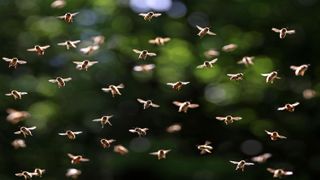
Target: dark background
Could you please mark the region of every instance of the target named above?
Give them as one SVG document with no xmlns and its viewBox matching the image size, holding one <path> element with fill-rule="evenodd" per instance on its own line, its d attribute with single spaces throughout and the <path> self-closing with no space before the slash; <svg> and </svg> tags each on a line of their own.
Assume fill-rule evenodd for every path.
<svg viewBox="0 0 320 180">
<path fill-rule="evenodd" d="M 74 167 L 82 171 L 81 179 L 189 179 L 201 180 L 214 179 L 271 179 L 273 175 L 266 171 L 266 167 L 281 168 L 294 171 L 294 175 L 286 179 L 319 179 L 320 161 L 319 128 L 319 97 L 308 99 L 303 98 L 302 93 L 305 89 L 313 89 L 319 93 L 319 32 L 320 8 L 318 0 L 191 0 L 187 1 L 155 0 L 130 1 L 126 0 L 69 0 L 63 9 L 50 8 L 51 0 L 0 0 L 0 57 L 16 57 L 26 60 L 28 64 L 19 66 L 16 70 L 7 68 L 8 64 L 1 60 L 0 67 L 0 180 L 17 179 L 13 174 L 22 170 L 32 171 L 36 166 L 48 170 L 42 179 L 65 179 L 65 173 L 68 168 Z M 79 48 L 68 50 L 55 44 L 68 40 L 82 39 L 81 48 L 91 43 L 89 38 L 95 35 L 105 35 L 106 41 L 95 54 L 87 56 L 79 52 Z M 229 53 L 221 52 L 216 66 L 209 70 L 198 70 L 194 68 L 207 59 L 203 54 L 206 50 L 214 48 L 220 51 L 221 47 L 234 42 L 239 48 Z M 274 155 L 268 162 L 247 168 L 244 173 L 234 171 L 235 166 L 227 161 L 245 159 L 268 151 Z M 26 138 L 27 148 L 14 150 L 10 142 L 22 136 L 12 134 L 21 126 L 37 126 L 33 136 Z M 19 124 L 13 125 L 5 120 L 7 107 L 30 112 L 32 116 Z M 103 149 L 99 143 L 99 138 L 112 138 L 129 149 L 129 153 L 124 156 L 114 153 L 112 149 Z M 177 107 L 171 103 L 175 100 L 182 101 L 189 100 L 200 104 L 200 108 L 191 110 L 186 114 L 177 112 Z M 126 87 L 121 91 L 124 95 L 113 98 L 100 90 L 107 85 L 124 83 Z M 86 59 L 100 61 L 87 72 L 76 70 L 72 61 Z M 147 49 L 159 55 L 141 62 L 133 52 L 132 48 Z M 107 114 L 115 114 L 111 121 L 114 126 L 102 128 L 91 120 Z M 304 77 L 295 77 L 289 65 L 312 64 Z M 205 139 L 213 142 L 213 153 L 208 155 L 200 155 L 195 145 L 204 143 Z M 151 63 L 157 64 L 154 72 L 144 73 L 132 72 L 133 65 Z M 160 109 L 149 109 L 144 111 L 135 98 L 150 99 L 161 105 Z M 243 116 L 243 120 L 226 126 L 223 122 L 215 120 L 215 116 L 229 115 Z M 78 165 L 71 165 L 67 152 L 75 154 L 82 154 L 92 161 Z M 266 73 L 277 70 L 282 79 L 272 84 L 266 84 L 260 73 Z M 65 87 L 60 89 L 47 81 L 58 76 L 74 78 Z M 279 39 L 278 34 L 271 31 L 271 27 L 295 29 L 297 34 L 287 36 L 284 40 Z M 209 26 L 218 36 L 207 36 L 201 39 L 197 35 L 196 25 Z M 172 40 L 164 46 L 160 47 L 148 44 L 148 40 L 158 36 L 170 36 Z M 57 135 L 67 129 L 80 130 L 85 132 L 72 141 Z M 152 10 L 164 13 L 161 17 L 145 22 L 138 12 Z M 51 46 L 43 57 L 25 50 L 36 44 Z M 22 100 L 16 101 L 3 95 L 13 89 L 29 92 Z M 165 83 L 179 80 L 192 82 L 178 92 L 171 90 Z M 158 161 L 155 157 L 147 154 L 161 148 L 172 149 L 165 160 Z M 127 130 L 137 126 L 151 129 L 145 138 L 138 138 Z M 278 131 L 289 139 L 272 142 L 265 133 L 265 129 Z M 71 25 L 56 18 L 65 12 L 80 12 Z M 293 113 L 276 111 L 277 107 L 298 101 L 301 103 Z M 255 56 L 255 65 L 249 68 L 235 63 L 244 56 Z M 245 79 L 240 82 L 230 82 L 226 73 L 245 72 Z M 182 123 L 182 130 L 174 134 L 166 133 L 165 128 L 174 123 Z"/>
</svg>

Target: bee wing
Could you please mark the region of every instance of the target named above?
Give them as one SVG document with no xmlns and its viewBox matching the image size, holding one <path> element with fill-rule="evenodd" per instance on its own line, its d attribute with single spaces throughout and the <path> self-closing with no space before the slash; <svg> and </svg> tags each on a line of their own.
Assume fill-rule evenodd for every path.
<svg viewBox="0 0 320 180">
<path fill-rule="evenodd" d="M 102 88 L 102 91 L 107 92 L 111 91 L 111 89 L 109 88 Z"/>
<path fill-rule="evenodd" d="M 217 35 L 211 31 L 208 31 L 207 34 L 212 35 Z"/>
<path fill-rule="evenodd" d="M 278 138 L 283 139 L 287 139 L 287 137 L 285 136 L 279 135 Z"/>
<path fill-rule="evenodd" d="M 156 56 L 158 54 L 154 53 L 149 53 L 148 51 L 147 55 L 150 56 Z"/>
<path fill-rule="evenodd" d="M 233 117 L 233 120 L 237 121 L 242 119 L 242 117 Z"/>
<path fill-rule="evenodd" d="M 6 96 L 12 96 L 12 94 L 11 93 L 7 93 L 7 94 L 4 95 Z"/>
<path fill-rule="evenodd" d="M 291 105 L 293 106 L 297 106 L 301 103 L 297 102 L 293 104 Z"/>
<path fill-rule="evenodd" d="M 219 60 L 217 58 L 216 58 L 212 60 L 208 63 L 213 64 L 215 63 Z"/>
<path fill-rule="evenodd" d="M 173 104 L 177 106 L 180 106 L 184 103 L 177 101 L 173 101 Z"/>
<path fill-rule="evenodd" d="M 142 71 L 144 69 L 140 66 L 134 66 L 133 70 L 136 71 Z"/>
<path fill-rule="evenodd" d="M 208 145 L 212 143 L 209 141 L 205 141 L 205 145 Z"/>
<path fill-rule="evenodd" d="M 156 152 L 152 152 L 148 154 L 152 155 L 158 155 L 160 153 Z"/>
<path fill-rule="evenodd" d="M 137 14 L 140 16 L 147 16 L 147 13 L 141 13 Z"/>
<path fill-rule="evenodd" d="M 55 79 L 54 79 L 47 80 L 51 83 L 56 83 L 58 81 Z"/>
<path fill-rule="evenodd" d="M 82 65 L 83 63 L 84 62 L 77 61 L 73 61 L 74 64 L 78 65 Z"/>
<path fill-rule="evenodd" d="M 286 109 L 285 107 L 280 107 L 276 110 L 281 111 L 282 111 Z"/>
<path fill-rule="evenodd" d="M 204 64 L 200 64 L 202 65 L 198 65 L 197 68 L 200 69 L 206 67 Z"/>
<path fill-rule="evenodd" d="M 146 103 L 146 101 L 138 98 L 137 101 L 141 103 Z"/>
<path fill-rule="evenodd" d="M 291 171 L 285 171 L 284 174 L 287 175 L 293 175 L 293 172 Z"/>
<path fill-rule="evenodd" d="M 144 66 L 146 67 L 145 68 L 149 70 L 153 69 L 155 66 L 154 64 L 148 64 Z"/>
<path fill-rule="evenodd" d="M 98 61 L 92 61 L 87 64 L 90 66 L 91 66 L 98 63 Z"/>
<path fill-rule="evenodd" d="M 81 158 L 80 161 L 85 162 L 87 162 L 91 160 L 87 158 L 86 158 Z"/>
<path fill-rule="evenodd" d="M 18 111 L 14 109 L 9 108 L 5 110 L 7 111 L 6 112 L 10 114 L 11 113 L 18 112 Z"/>
<path fill-rule="evenodd" d="M 290 69 L 295 70 L 299 68 L 300 67 L 292 65 L 291 67 L 290 65 Z"/>
<path fill-rule="evenodd" d="M 227 74 L 227 76 L 232 77 L 238 75 L 236 74 Z"/>
<path fill-rule="evenodd" d="M 295 30 L 289 30 L 285 33 L 290 34 L 294 34 L 295 32 Z"/>
<path fill-rule="evenodd" d="M 20 177 L 23 176 L 23 173 L 15 173 L 15 177 L 16 176 Z"/>
<path fill-rule="evenodd" d="M 76 157 L 73 155 L 74 154 L 69 153 L 66 155 L 72 159 Z"/>
<path fill-rule="evenodd" d="M 79 40 L 74 40 L 76 41 L 70 41 L 75 44 L 82 42 Z"/>
<path fill-rule="evenodd" d="M 74 134 L 81 134 L 83 132 L 81 131 L 78 131 L 74 132 Z"/>
<path fill-rule="evenodd" d="M 272 28 L 272 31 L 279 33 L 280 31 L 280 30 L 276 28 Z"/>
<path fill-rule="evenodd" d="M 84 53 L 87 53 L 89 51 L 90 47 L 83 47 L 85 48 L 81 48 L 80 51 Z"/>
<path fill-rule="evenodd" d="M 270 73 L 263 73 L 265 74 L 260 74 L 265 77 L 269 76 Z"/>
<path fill-rule="evenodd" d="M 61 19 L 65 19 L 65 16 L 63 14 L 62 16 L 58 16 L 55 18 Z"/>
<path fill-rule="evenodd" d="M 91 121 L 97 122 L 100 122 L 102 120 L 100 119 L 95 119 Z"/>
<path fill-rule="evenodd" d="M 124 88 L 125 87 L 124 84 L 120 83 L 122 84 L 120 84 L 117 86 L 115 87 L 120 88 Z"/>
<path fill-rule="evenodd" d="M 191 104 L 187 107 L 191 108 L 195 108 L 199 107 L 199 104 Z"/>
<path fill-rule="evenodd" d="M 31 51 L 32 52 L 37 51 L 36 48 L 29 48 L 31 49 L 27 49 L 27 51 Z"/>
<path fill-rule="evenodd" d="M 156 41 L 153 39 L 152 39 L 148 41 L 150 44 L 156 44 Z"/>
<path fill-rule="evenodd" d="M 233 164 L 238 164 L 240 162 L 234 161 L 228 161 Z"/>
<path fill-rule="evenodd" d="M 58 133 L 58 135 L 62 136 L 66 136 L 68 134 L 66 133 Z"/>
<path fill-rule="evenodd" d="M 27 128 L 27 129 L 32 130 L 36 129 L 36 126 L 31 127 Z"/>
<path fill-rule="evenodd" d="M 272 134 L 273 133 L 266 130 L 264 131 L 269 135 L 270 135 Z"/>
<path fill-rule="evenodd" d="M 41 46 L 42 49 L 46 49 L 50 47 L 50 45 L 45 45 L 47 46 Z"/>
<path fill-rule="evenodd" d="M 174 83 L 165 83 L 170 86 L 174 86 L 176 84 Z"/>
<path fill-rule="evenodd" d="M 248 162 L 246 162 L 245 165 L 250 166 L 254 165 L 254 163 Z"/>
<path fill-rule="evenodd" d="M 196 26 L 201 32 L 204 28 L 201 27 L 197 25 Z"/>
<path fill-rule="evenodd" d="M 17 131 L 15 132 L 13 133 L 15 134 L 21 134 L 21 131 Z"/>
<path fill-rule="evenodd" d="M 4 57 L 2 59 L 7 62 L 11 62 L 12 59 Z"/>
<path fill-rule="evenodd" d="M 180 82 L 184 85 L 186 85 L 190 83 L 191 82 Z"/>
<path fill-rule="evenodd" d="M 168 150 L 163 150 L 165 154 L 171 151 L 171 149 L 166 149 Z"/>
<path fill-rule="evenodd" d="M 134 52 L 138 54 L 141 54 L 139 53 L 143 52 L 137 49 L 133 49 L 133 53 Z"/>
<path fill-rule="evenodd" d="M 168 37 L 167 38 L 163 38 L 163 41 L 166 42 L 170 41 L 172 39 Z"/>
<path fill-rule="evenodd" d="M 161 13 L 154 13 L 153 15 L 154 17 L 158 17 L 162 15 Z"/>
<path fill-rule="evenodd" d="M 71 16 L 74 16 L 80 13 L 78 12 L 74 12 L 76 13 L 72 13 Z"/>
<path fill-rule="evenodd" d="M 236 63 L 239 64 L 243 64 L 246 63 L 242 60 L 240 60 Z"/>
<path fill-rule="evenodd" d="M 26 64 L 27 62 L 23 60 L 18 60 L 17 63 L 20 64 Z"/>
<path fill-rule="evenodd" d="M 129 132 L 134 133 L 137 131 L 134 129 L 129 129 Z"/>
<path fill-rule="evenodd" d="M 156 108 L 161 107 L 159 105 L 152 103 L 151 102 L 151 106 Z"/>
<path fill-rule="evenodd" d="M 62 46 L 66 46 L 67 44 L 67 42 L 63 42 L 61 43 L 57 43 L 57 45 Z"/>
<path fill-rule="evenodd" d="M 73 79 L 70 77 L 62 79 L 66 82 L 71 81 Z"/>
<path fill-rule="evenodd" d="M 269 168 L 267 168 L 267 171 L 271 173 L 274 173 L 275 171 L 275 169 Z"/>
<path fill-rule="evenodd" d="M 224 117 L 216 117 L 217 120 L 223 121 L 227 118 Z"/>
</svg>

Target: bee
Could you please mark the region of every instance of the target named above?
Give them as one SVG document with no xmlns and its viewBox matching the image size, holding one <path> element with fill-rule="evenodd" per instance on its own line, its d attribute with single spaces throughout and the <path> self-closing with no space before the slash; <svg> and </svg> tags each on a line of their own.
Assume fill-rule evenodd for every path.
<svg viewBox="0 0 320 180">
<path fill-rule="evenodd" d="M 297 102 L 296 103 L 290 104 L 289 103 L 284 105 L 283 107 L 279 107 L 278 110 L 281 111 L 286 110 L 290 112 L 294 112 L 296 106 L 297 106 L 301 103 Z"/>
<path fill-rule="evenodd" d="M 216 117 L 217 120 L 224 121 L 225 124 L 227 125 L 233 123 L 234 121 L 238 121 L 242 119 L 242 117 L 234 117 L 230 115 L 228 115 L 224 117 Z"/>
<path fill-rule="evenodd" d="M 205 27 L 203 28 L 197 25 L 195 26 L 198 28 L 199 32 L 197 35 L 201 37 L 199 38 L 201 38 L 208 34 L 209 35 L 217 35 L 211 31 L 210 32 L 210 28 L 209 27 Z"/>
<path fill-rule="evenodd" d="M 80 40 L 76 40 L 74 41 L 67 40 L 67 41 L 60 43 L 59 43 L 56 45 L 62 46 L 66 46 L 67 50 L 71 49 L 70 48 L 70 47 L 75 48 L 77 47 L 76 44 L 80 43 Z"/>
<path fill-rule="evenodd" d="M 235 164 L 237 165 L 235 170 L 239 170 L 239 169 L 243 172 L 245 168 L 245 166 L 250 166 L 254 165 L 254 163 L 248 162 L 244 161 L 246 160 L 241 160 L 239 161 L 229 161 L 230 163 Z"/>
<path fill-rule="evenodd" d="M 191 109 L 199 107 L 199 104 L 193 104 L 189 101 L 181 102 L 177 101 L 173 101 L 174 106 L 175 105 L 180 107 L 179 108 L 178 112 L 182 112 L 187 113 L 188 109 L 191 108 L 193 108 Z"/>
<path fill-rule="evenodd" d="M 273 84 L 273 81 L 277 79 L 281 79 L 282 78 L 278 77 L 278 72 L 276 71 L 271 71 L 273 72 L 262 74 L 261 75 L 265 77 L 266 77 L 266 83 L 269 83 Z"/>
<path fill-rule="evenodd" d="M 71 164 L 79 164 L 81 162 L 86 162 L 91 161 L 89 159 L 85 158 L 81 155 L 74 155 L 70 153 L 67 154 L 68 156 L 71 160 Z"/>
<path fill-rule="evenodd" d="M 73 179 L 77 179 L 78 177 L 79 176 L 80 176 L 82 172 L 80 170 L 72 168 L 70 168 L 69 170 L 68 168 L 66 175 L 65 173 L 66 177 L 71 177 Z"/>
<path fill-rule="evenodd" d="M 182 126 L 180 124 L 176 123 L 177 124 L 173 124 L 166 128 L 166 130 L 168 133 L 172 133 L 179 132 L 182 128 Z"/>
<path fill-rule="evenodd" d="M 13 149 L 25 148 L 26 146 L 26 144 L 24 140 L 22 139 L 14 139 L 16 140 L 12 141 L 11 145 L 15 148 Z"/>
<path fill-rule="evenodd" d="M 147 132 L 149 129 L 147 128 L 142 128 L 136 127 L 132 129 L 129 129 L 129 132 L 133 133 L 137 133 L 139 136 L 139 137 L 144 136 L 146 136 Z"/>
<path fill-rule="evenodd" d="M 121 155 L 124 155 L 128 153 L 129 152 L 128 149 L 121 145 L 118 145 L 114 146 L 114 150 L 113 148 L 114 152 L 115 152 Z"/>
<path fill-rule="evenodd" d="M 216 57 L 215 59 L 214 59 L 210 61 L 204 61 L 204 63 L 200 65 L 197 66 L 198 69 L 208 68 L 212 68 L 213 66 L 218 60 Z"/>
<path fill-rule="evenodd" d="M 273 178 L 283 178 L 281 177 L 286 176 L 293 175 L 293 172 L 291 171 L 286 171 L 282 169 L 277 169 L 267 168 L 267 171 L 273 174 Z"/>
<path fill-rule="evenodd" d="M 152 71 L 155 67 L 155 65 L 153 64 L 143 64 L 145 65 L 140 65 L 134 66 L 133 70 L 137 72 L 147 72 Z"/>
<path fill-rule="evenodd" d="M 20 92 L 16 90 L 12 90 L 10 93 L 4 94 L 7 96 L 13 96 L 14 100 L 21 99 L 22 99 L 22 96 L 28 94 L 27 92 Z"/>
<path fill-rule="evenodd" d="M 218 56 L 219 56 L 220 53 L 218 53 L 220 52 L 214 49 L 210 49 L 210 50 L 204 52 L 204 55 L 208 58 L 214 58 Z"/>
<path fill-rule="evenodd" d="M 143 109 L 146 109 L 150 107 L 154 107 L 157 108 L 161 106 L 158 105 L 153 103 L 152 100 L 146 100 L 140 99 L 138 98 L 137 100 L 138 102 L 143 104 Z"/>
<path fill-rule="evenodd" d="M 302 64 L 304 65 L 296 66 L 292 66 L 294 65 L 290 66 L 290 70 L 291 69 L 295 71 L 295 75 L 298 76 L 304 76 L 305 73 L 308 69 L 310 65 L 311 64 Z"/>
<path fill-rule="evenodd" d="M 315 90 L 311 89 L 305 89 L 302 94 L 305 99 L 310 99 L 314 98 L 317 94 Z"/>
<path fill-rule="evenodd" d="M 10 58 L 3 57 L 2 59 L 10 64 L 9 65 L 8 67 L 10 68 L 12 67 L 16 69 L 19 63 L 20 64 L 26 64 L 27 62 L 23 60 L 19 60 L 18 58 L 14 57 L 10 59 Z"/>
<path fill-rule="evenodd" d="M 163 45 L 167 42 L 171 40 L 171 38 L 167 37 L 165 38 L 161 37 L 157 37 L 154 39 L 149 40 L 150 45 L 151 44 L 160 45 L 158 46 Z"/>
<path fill-rule="evenodd" d="M 58 16 L 57 18 L 61 19 L 68 23 L 72 23 L 73 21 L 74 15 L 75 17 L 78 13 L 79 15 L 79 12 L 72 13 L 68 12 L 66 14 L 62 16 Z"/>
<path fill-rule="evenodd" d="M 22 177 L 24 177 L 25 180 L 32 179 L 32 178 L 35 174 L 33 172 L 23 171 L 20 173 L 15 173 L 15 176 Z"/>
<path fill-rule="evenodd" d="M 149 56 L 155 56 L 158 54 L 149 52 L 147 50 L 143 50 L 133 49 L 133 52 L 137 53 L 138 55 L 139 53 L 138 59 L 147 60 L 145 59 Z"/>
<path fill-rule="evenodd" d="M 7 109 L 8 116 L 6 117 L 7 121 L 12 122 L 10 123 L 15 124 L 21 121 L 26 118 L 30 117 L 30 113 L 29 113 L 25 111 L 19 111 L 12 109 Z"/>
<path fill-rule="evenodd" d="M 211 151 L 213 148 L 214 147 L 210 146 L 211 142 L 209 141 L 205 141 L 205 144 L 201 145 L 197 145 L 197 149 L 201 150 L 200 151 L 200 155 L 201 154 L 211 153 Z"/>
<path fill-rule="evenodd" d="M 92 121 L 96 122 L 100 122 L 102 127 L 103 128 L 105 127 L 103 126 L 107 124 L 111 126 L 113 125 L 110 123 L 110 118 L 114 117 L 112 116 L 114 115 L 111 115 L 107 116 L 102 116 L 101 118 L 92 120 Z"/>
<path fill-rule="evenodd" d="M 47 80 L 51 83 L 57 83 L 57 84 L 59 88 L 64 87 L 65 87 L 66 83 L 67 82 L 72 80 L 72 78 L 70 77 L 66 78 L 58 77 L 55 79 L 53 79 Z"/>
<path fill-rule="evenodd" d="M 161 16 L 163 14 L 159 13 L 156 13 L 151 11 L 151 12 L 144 13 L 140 13 L 139 16 L 143 16 L 144 20 L 147 21 L 151 21 L 152 19 L 152 18 Z"/>
<path fill-rule="evenodd" d="M 264 154 L 257 156 L 251 158 L 252 161 L 259 163 L 263 163 L 267 161 L 272 155 L 273 154 L 268 153 L 264 153 Z"/>
<path fill-rule="evenodd" d="M 250 56 L 244 56 L 241 60 L 236 63 L 240 64 L 244 64 L 247 68 L 249 65 L 254 65 L 253 60 L 255 57 L 253 56 L 248 57 Z"/>
<path fill-rule="evenodd" d="M 32 136 L 32 132 L 31 131 L 37 128 L 35 127 L 37 126 L 29 127 L 29 128 L 22 126 L 24 127 L 20 127 L 19 131 L 14 132 L 14 134 L 23 134 L 23 135 L 25 139 L 27 135 Z"/>
<path fill-rule="evenodd" d="M 101 144 L 103 148 L 108 148 L 112 145 L 110 144 L 114 142 L 117 140 L 111 139 L 100 139 L 100 144 Z"/>
<path fill-rule="evenodd" d="M 39 177 L 43 177 L 42 176 L 45 172 L 47 170 L 43 169 L 37 168 L 34 170 L 34 174 Z"/>
<path fill-rule="evenodd" d="M 275 141 L 279 139 L 287 139 L 287 137 L 281 135 L 277 132 L 275 131 L 271 132 L 266 130 L 265 131 L 270 137 L 272 141 Z"/>
<path fill-rule="evenodd" d="M 187 82 L 177 81 L 178 82 L 170 83 L 165 83 L 168 85 L 172 87 L 172 89 L 177 90 L 179 91 L 182 87 L 190 83 L 191 82 Z"/>
<path fill-rule="evenodd" d="M 51 46 L 49 45 L 42 46 L 36 45 L 33 47 L 35 48 L 27 49 L 27 51 L 32 52 L 36 52 L 38 56 L 43 55 L 45 54 L 45 50 L 49 48 Z"/>
<path fill-rule="evenodd" d="M 243 80 L 243 78 L 244 74 L 242 73 L 238 73 L 234 74 L 227 74 L 227 76 L 231 77 L 228 79 L 236 81 Z"/>
<path fill-rule="evenodd" d="M 286 28 L 279 29 L 275 28 L 272 28 L 272 32 L 273 31 L 277 33 L 279 33 L 279 35 L 280 39 L 284 39 L 286 36 L 286 34 L 294 34 L 295 32 L 295 30 L 289 30 Z"/>
<path fill-rule="evenodd" d="M 66 5 L 66 1 L 64 0 L 55 0 L 51 3 L 51 7 L 54 8 L 62 8 Z"/>
<path fill-rule="evenodd" d="M 82 61 L 73 61 L 74 64 L 76 64 L 76 69 L 80 70 L 84 70 L 87 71 L 89 67 L 93 66 L 93 65 L 98 63 L 98 61 L 93 61 L 86 60 Z"/>
<path fill-rule="evenodd" d="M 89 55 L 96 51 L 101 47 L 97 45 L 91 45 L 80 49 L 80 51 L 86 55 Z"/>
<path fill-rule="evenodd" d="M 76 132 L 69 130 L 68 130 L 64 133 L 57 133 L 62 136 L 66 136 L 71 140 L 72 140 L 76 139 L 76 135 L 77 135 L 82 133 L 82 131 L 74 131 Z"/>
<path fill-rule="evenodd" d="M 235 48 L 236 50 L 238 46 L 235 44 L 229 44 L 227 45 L 226 45 L 222 47 L 222 51 L 227 52 L 231 52 L 235 50 Z"/>
<path fill-rule="evenodd" d="M 158 160 L 165 159 L 167 154 L 168 153 L 172 150 L 169 149 L 165 150 L 163 149 L 161 149 L 155 152 L 150 153 L 150 155 L 154 155 L 157 156 Z"/>
<path fill-rule="evenodd" d="M 100 35 L 92 37 L 91 36 L 91 40 L 92 40 L 94 45 L 100 45 L 104 44 L 105 38 L 104 36 Z"/>
<path fill-rule="evenodd" d="M 119 90 L 120 89 L 124 88 L 124 84 L 120 83 L 122 84 L 116 85 L 118 86 L 113 85 L 109 85 L 108 88 L 102 88 L 102 91 L 107 92 L 111 92 L 113 98 L 114 97 L 116 96 L 114 95 L 122 95 Z"/>
</svg>

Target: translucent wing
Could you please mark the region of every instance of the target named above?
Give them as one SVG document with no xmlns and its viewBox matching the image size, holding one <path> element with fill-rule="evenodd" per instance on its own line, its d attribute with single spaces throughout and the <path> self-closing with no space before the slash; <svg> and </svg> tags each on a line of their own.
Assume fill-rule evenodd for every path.
<svg viewBox="0 0 320 180">
<path fill-rule="evenodd" d="M 228 161 L 233 164 L 238 164 L 240 162 L 234 161 Z"/>
<path fill-rule="evenodd" d="M 173 101 L 173 104 L 177 106 L 180 106 L 184 103 L 177 101 Z"/>
<path fill-rule="evenodd" d="M 273 133 L 266 130 L 264 131 L 269 135 L 270 135 L 272 134 Z"/>
<path fill-rule="evenodd" d="M 101 119 L 95 119 L 91 121 L 97 122 L 101 121 Z"/>
<path fill-rule="evenodd" d="M 207 34 L 212 35 L 217 35 L 211 31 L 208 31 Z"/>
<path fill-rule="evenodd" d="M 146 103 L 146 101 L 138 98 L 137 101 L 141 103 Z"/>
<path fill-rule="evenodd" d="M 271 173 L 274 173 L 275 171 L 275 169 L 269 168 L 267 168 L 267 171 Z"/>
<path fill-rule="evenodd" d="M 260 74 L 265 77 L 270 75 L 268 74 L 270 73 L 266 73 L 264 74 Z"/>
<path fill-rule="evenodd" d="M 27 62 L 23 60 L 18 60 L 17 63 L 20 64 L 26 64 Z"/>
<path fill-rule="evenodd" d="M 158 17 L 162 15 L 161 13 L 154 13 L 153 15 L 154 17 Z"/>
<path fill-rule="evenodd" d="M 50 45 L 45 45 L 47 46 L 41 46 L 42 49 L 46 49 L 50 47 Z"/>
<path fill-rule="evenodd" d="M 80 13 L 78 12 L 74 12 L 76 13 L 72 13 L 71 16 L 74 16 Z"/>
<path fill-rule="evenodd" d="M 212 60 L 208 63 L 213 64 L 215 63 L 219 60 L 217 58 Z"/>
<path fill-rule="evenodd" d="M 187 107 L 191 108 L 195 108 L 199 107 L 199 104 L 191 104 Z"/>
<path fill-rule="evenodd" d="M 73 79 L 70 77 L 62 79 L 66 82 L 70 81 L 71 80 Z"/>
<path fill-rule="evenodd" d="M 282 111 L 286 109 L 285 107 L 280 107 L 276 110 Z"/>
<path fill-rule="evenodd" d="M 124 88 L 125 87 L 124 84 L 122 84 L 122 83 L 118 85 L 117 88 Z"/>
<path fill-rule="evenodd" d="M 102 91 L 108 92 L 112 90 L 109 88 L 102 88 Z"/>
<path fill-rule="evenodd" d="M 49 79 L 51 80 L 47 80 L 51 83 L 56 83 L 58 81 L 54 79 Z"/>
<path fill-rule="evenodd" d="M 140 54 L 142 51 L 141 51 L 137 49 L 133 49 L 133 52 Z"/>
<path fill-rule="evenodd" d="M 279 33 L 280 31 L 280 30 L 276 28 L 272 28 L 272 31 Z"/>
<path fill-rule="evenodd" d="M 70 153 L 66 154 L 69 155 L 67 156 L 71 158 L 72 159 L 76 157 L 72 154 Z"/>
<path fill-rule="evenodd" d="M 161 107 L 159 105 L 152 103 L 151 106 L 156 108 Z"/>
<path fill-rule="evenodd" d="M 32 51 L 30 52 L 38 51 L 34 48 L 29 48 L 31 49 L 27 49 L 27 51 Z"/>
<path fill-rule="evenodd" d="M 78 65 L 82 65 L 83 63 L 84 62 L 77 61 L 73 61 L 74 64 Z"/>
<path fill-rule="evenodd" d="M 27 128 L 27 129 L 32 130 L 36 129 L 36 126 L 31 127 Z"/>
<path fill-rule="evenodd" d="M 156 53 L 147 53 L 149 57 L 150 56 L 156 56 Z"/>
<path fill-rule="evenodd" d="M 81 131 L 78 131 L 74 132 L 74 134 L 81 134 L 83 132 Z"/>
<path fill-rule="evenodd" d="M 57 133 L 62 136 L 63 136 L 67 135 L 67 133 Z"/>
<path fill-rule="evenodd" d="M 295 30 L 289 30 L 285 33 L 290 34 L 294 34 L 295 32 Z"/>
<path fill-rule="evenodd" d="M 147 13 L 139 13 L 139 16 L 147 16 Z"/>
<path fill-rule="evenodd" d="M 197 25 L 196 26 L 201 32 L 204 28 L 201 27 Z"/>
<path fill-rule="evenodd" d="M 217 120 L 224 121 L 225 119 L 225 117 L 216 117 Z"/>
<path fill-rule="evenodd" d="M 2 59 L 7 62 L 11 62 L 12 59 L 4 57 Z"/>
<path fill-rule="evenodd" d="M 63 46 L 67 45 L 67 42 L 61 42 L 63 43 L 59 43 L 56 45 Z"/>
<path fill-rule="evenodd" d="M 285 171 L 285 175 L 293 175 L 293 172 L 291 171 Z"/>
<path fill-rule="evenodd" d="M 293 106 L 297 106 L 301 103 L 297 102 L 293 104 L 291 105 Z"/>
</svg>

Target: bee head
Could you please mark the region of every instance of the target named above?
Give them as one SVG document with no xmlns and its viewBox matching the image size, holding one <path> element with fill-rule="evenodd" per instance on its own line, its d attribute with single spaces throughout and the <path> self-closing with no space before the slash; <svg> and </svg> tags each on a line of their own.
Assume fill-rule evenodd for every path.
<svg viewBox="0 0 320 180">
<path fill-rule="evenodd" d="M 18 58 L 17 57 L 13 57 L 12 60 L 14 62 L 18 61 Z"/>
<path fill-rule="evenodd" d="M 231 115 L 227 115 L 229 116 L 226 116 L 226 120 L 228 121 L 232 120 L 232 116 Z"/>
<path fill-rule="evenodd" d="M 149 52 L 147 50 L 143 50 L 142 53 L 143 54 L 147 54 Z"/>
<path fill-rule="evenodd" d="M 205 31 L 209 31 L 211 29 L 209 27 L 205 27 L 204 29 Z"/>
<path fill-rule="evenodd" d="M 66 133 L 68 135 L 72 135 L 74 133 L 70 130 L 67 130 Z"/>
<path fill-rule="evenodd" d="M 41 47 L 39 45 L 35 45 L 35 49 L 37 50 L 41 50 Z"/>
<path fill-rule="evenodd" d="M 65 16 L 67 17 L 71 17 L 72 16 L 71 13 L 66 13 Z"/>
<path fill-rule="evenodd" d="M 90 62 L 88 60 L 84 60 L 83 62 L 84 64 L 88 64 Z"/>
<path fill-rule="evenodd" d="M 149 11 L 148 16 L 153 16 L 154 14 L 154 12 L 150 12 Z"/>
</svg>

